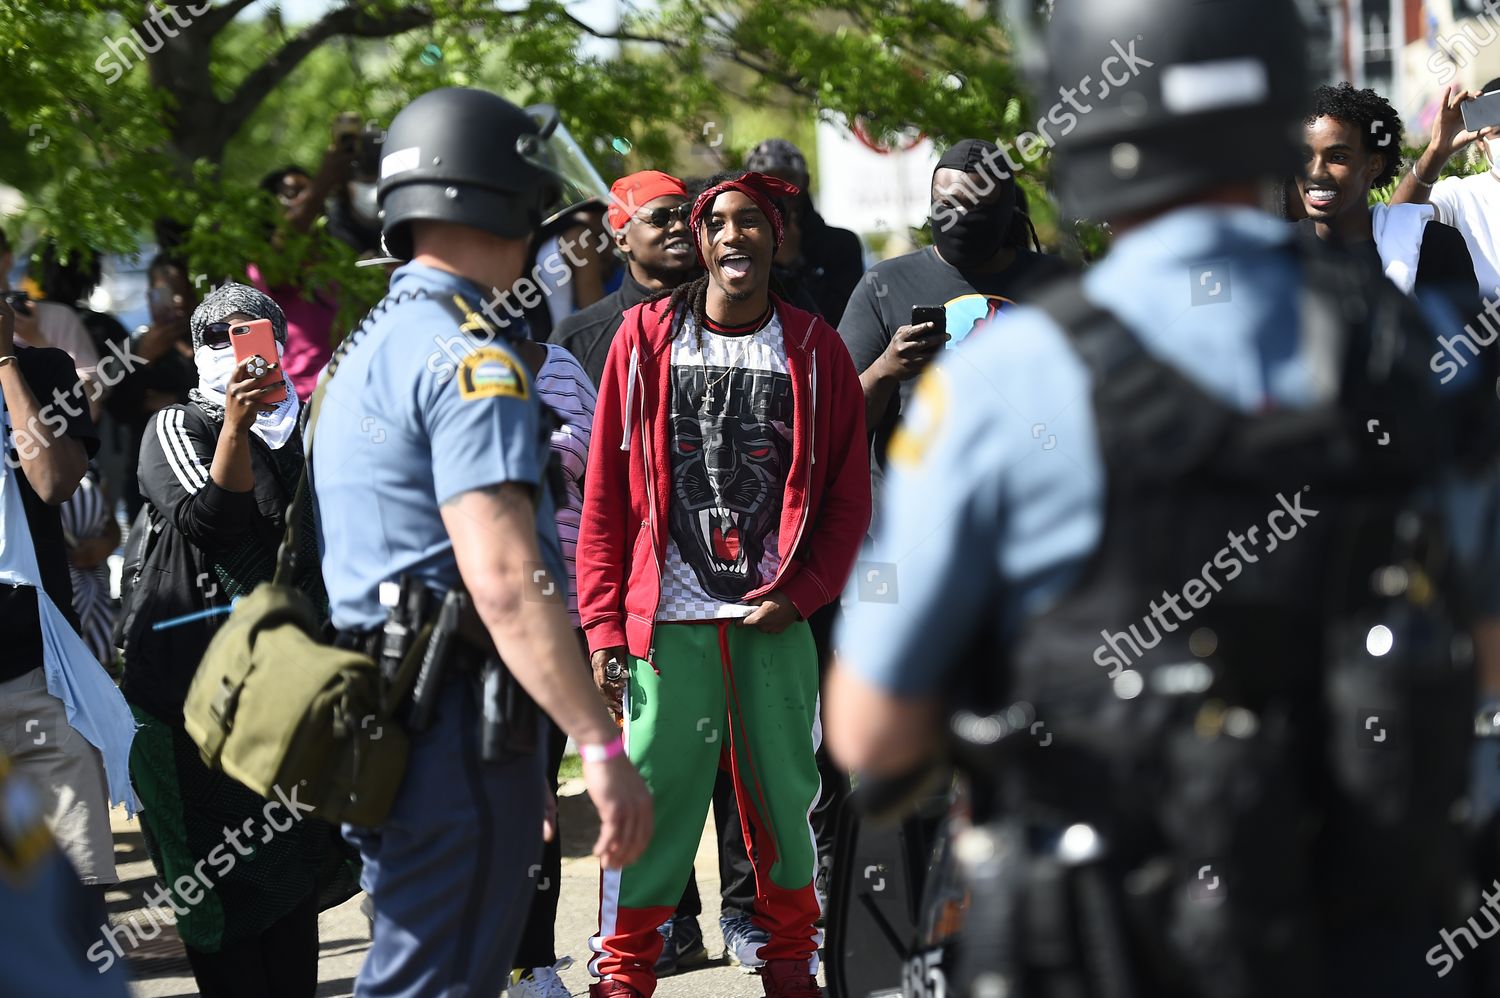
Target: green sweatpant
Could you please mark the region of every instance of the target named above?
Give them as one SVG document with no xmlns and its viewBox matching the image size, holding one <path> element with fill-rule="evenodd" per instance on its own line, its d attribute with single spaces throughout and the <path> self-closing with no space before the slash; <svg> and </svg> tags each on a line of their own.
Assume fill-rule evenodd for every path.
<svg viewBox="0 0 1500 998">
<path fill-rule="evenodd" d="M 815 923 L 820 913 L 813 885 L 817 854 L 808 817 L 821 791 L 814 755 L 818 739 L 818 662 L 809 626 L 801 620 L 775 636 L 731 619 L 698 623 L 665 623 L 656 627 L 654 665 L 634 658 L 627 692 L 625 737 L 627 752 L 653 794 L 656 831 L 644 855 L 631 867 L 602 873 L 600 935 L 590 942 L 596 954 L 590 969 L 601 978 L 622 980 L 649 997 L 655 986 L 651 969 L 663 944 L 656 928 L 671 916 L 686 884 L 703 830 L 718 767 L 723 763 L 733 775 L 742 826 L 755 866 L 756 892 L 753 920 L 771 936 L 759 955 L 764 959 L 810 959 L 816 948 Z"/>
</svg>

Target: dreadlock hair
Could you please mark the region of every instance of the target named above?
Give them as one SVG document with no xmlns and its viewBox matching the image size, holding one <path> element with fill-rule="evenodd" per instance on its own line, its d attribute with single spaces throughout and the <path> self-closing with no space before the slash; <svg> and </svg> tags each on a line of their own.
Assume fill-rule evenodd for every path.
<svg viewBox="0 0 1500 998">
<path fill-rule="evenodd" d="M 1043 250 L 1035 226 L 1030 216 L 1028 198 L 1018 183 L 1015 188 L 1016 201 L 1012 223 L 1006 235 L 1006 245 L 1019 251 L 1033 250 L 1040 254 Z"/>
<path fill-rule="evenodd" d="M 683 329 L 688 313 L 692 315 L 695 326 L 695 338 L 697 345 L 701 347 L 702 333 L 709 321 L 706 312 L 706 295 L 709 279 L 705 273 L 694 279 L 669 290 L 658 293 L 650 301 L 669 299 L 670 338 L 675 339 Z M 742 175 L 744 171 L 725 171 L 706 178 L 691 178 L 685 185 L 691 202 L 695 202 L 702 192 L 722 182 L 735 179 Z M 773 271 L 769 289 L 771 294 L 784 299 L 788 296 Z M 775 209 L 785 223 L 785 207 L 778 201 L 773 200 Z M 697 233 L 690 233 L 691 237 L 697 242 Z"/>
<path fill-rule="evenodd" d="M 1348 81 L 1335 86 L 1322 85 L 1314 91 L 1312 112 L 1303 120 L 1306 125 L 1321 117 L 1329 117 L 1348 125 L 1354 125 L 1360 133 L 1366 154 L 1381 154 L 1384 158 L 1383 170 L 1371 183 L 1371 190 L 1383 188 L 1395 178 L 1401 166 L 1400 144 L 1403 128 L 1399 115 L 1388 101 L 1372 89 L 1356 90 Z"/>
</svg>

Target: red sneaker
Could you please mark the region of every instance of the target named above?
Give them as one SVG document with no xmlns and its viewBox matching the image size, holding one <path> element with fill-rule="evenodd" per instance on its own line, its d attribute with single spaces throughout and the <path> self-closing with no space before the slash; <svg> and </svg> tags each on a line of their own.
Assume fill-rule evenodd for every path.
<svg viewBox="0 0 1500 998">
<path fill-rule="evenodd" d="M 776 959 L 767 961 L 762 967 L 760 973 L 766 998 L 822 998 L 823 993 L 815 979 L 809 972 L 809 962 L 805 960 Z"/>
<path fill-rule="evenodd" d="M 614 980 L 598 981 L 591 985 L 588 992 L 589 998 L 641 998 L 640 992 L 621 981 Z"/>
</svg>

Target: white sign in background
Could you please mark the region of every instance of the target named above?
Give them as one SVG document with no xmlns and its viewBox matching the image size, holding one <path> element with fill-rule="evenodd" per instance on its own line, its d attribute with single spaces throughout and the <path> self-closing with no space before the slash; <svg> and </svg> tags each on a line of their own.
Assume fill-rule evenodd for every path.
<svg viewBox="0 0 1500 998">
<path fill-rule="evenodd" d="M 924 138 L 905 151 L 877 152 L 842 124 L 820 121 L 816 130 L 818 176 L 814 191 L 820 213 L 829 224 L 864 234 L 879 232 L 905 232 L 908 228 L 921 226 L 929 215 L 931 177 L 939 157 L 931 141 Z"/>
</svg>

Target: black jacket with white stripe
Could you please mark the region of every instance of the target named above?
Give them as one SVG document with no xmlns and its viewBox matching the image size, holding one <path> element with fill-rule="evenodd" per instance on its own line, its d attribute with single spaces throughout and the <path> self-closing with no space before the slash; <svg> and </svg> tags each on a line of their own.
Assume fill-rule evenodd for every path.
<svg viewBox="0 0 1500 998">
<path fill-rule="evenodd" d="M 284 487 L 270 449 L 253 433 L 250 438 L 254 490 L 242 493 L 227 491 L 211 480 L 209 473 L 222 424 L 191 402 L 162 409 L 149 420 L 141 443 L 138 473 L 141 492 L 149 504 L 150 539 L 128 605 L 136 610 L 133 625 L 122 635 L 125 667 L 122 689 L 128 701 L 167 723 L 180 724 L 186 693 L 207 645 L 228 614 L 220 614 L 155 630 L 151 625 L 230 604 L 214 566 L 253 537 L 273 558 L 281 540 L 294 481 Z M 301 455 L 301 440 L 296 437 L 283 445 Z"/>
</svg>

